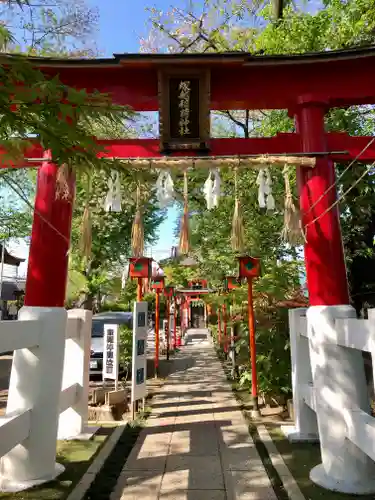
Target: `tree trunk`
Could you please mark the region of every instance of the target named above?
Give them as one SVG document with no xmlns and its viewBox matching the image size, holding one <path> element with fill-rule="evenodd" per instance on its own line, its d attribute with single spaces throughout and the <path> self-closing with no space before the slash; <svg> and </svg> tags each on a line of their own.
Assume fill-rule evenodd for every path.
<svg viewBox="0 0 375 500">
<path fill-rule="evenodd" d="M 282 18 L 283 16 L 284 4 L 284 0 L 272 0 L 273 10 L 273 12 L 275 20 L 278 20 Z"/>
<path fill-rule="evenodd" d="M 93 311 L 94 303 L 94 297 L 91 295 L 87 293 L 84 296 L 82 301 L 80 305 L 80 308 L 87 310 Z"/>
</svg>

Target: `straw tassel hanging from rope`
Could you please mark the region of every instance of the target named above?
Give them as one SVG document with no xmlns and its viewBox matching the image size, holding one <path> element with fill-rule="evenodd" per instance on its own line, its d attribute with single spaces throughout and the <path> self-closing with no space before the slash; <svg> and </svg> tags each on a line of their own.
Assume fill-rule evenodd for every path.
<svg viewBox="0 0 375 500">
<path fill-rule="evenodd" d="M 87 173 L 86 201 L 82 220 L 81 227 L 81 240 L 80 244 L 82 253 L 84 257 L 88 260 L 91 256 L 92 242 L 92 223 L 91 210 L 89 205 L 89 201 L 91 196 L 91 178 L 89 173 Z"/>
<path fill-rule="evenodd" d="M 136 199 L 136 212 L 132 228 L 131 247 L 132 245 L 132 257 L 139 257 L 143 256 L 144 252 L 144 233 L 143 220 L 141 208 L 141 202 L 140 187 L 138 184 L 137 188 Z"/>
<path fill-rule="evenodd" d="M 302 229 L 301 217 L 299 209 L 295 206 L 291 189 L 290 184 L 289 174 L 289 170 L 287 165 L 285 165 L 283 172 L 285 184 L 285 194 L 284 217 L 284 225 L 281 236 L 284 240 L 292 245 L 299 245 L 304 241 L 304 237 Z"/>
<path fill-rule="evenodd" d="M 232 223 L 231 244 L 233 251 L 240 253 L 244 251 L 244 239 L 244 229 L 242 209 L 239 198 L 238 189 L 238 177 L 237 166 L 235 169 L 235 205 Z"/>
<path fill-rule="evenodd" d="M 179 249 L 180 254 L 185 255 L 189 253 L 189 222 L 188 199 L 188 183 L 187 172 L 185 169 L 184 174 L 184 204 L 183 215 L 181 221 Z"/>
<path fill-rule="evenodd" d="M 71 167 L 67 164 L 63 164 L 58 168 L 56 180 L 56 191 L 55 198 L 58 199 L 68 200 L 72 197 L 71 186 L 69 185 L 71 180 L 71 176 L 73 175 Z"/>
</svg>

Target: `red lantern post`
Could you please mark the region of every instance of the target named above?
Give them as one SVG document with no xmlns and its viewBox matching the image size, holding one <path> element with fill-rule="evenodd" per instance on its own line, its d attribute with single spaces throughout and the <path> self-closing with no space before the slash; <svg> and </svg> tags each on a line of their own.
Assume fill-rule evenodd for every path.
<svg viewBox="0 0 375 500">
<path fill-rule="evenodd" d="M 151 278 L 151 265 L 152 259 L 145 257 L 133 257 L 129 259 L 130 264 L 129 267 L 129 274 L 132 279 L 137 278 L 137 301 L 141 302 L 143 298 L 143 285 L 142 278 Z"/>
<path fill-rule="evenodd" d="M 221 308 L 219 305 L 217 310 L 218 322 L 218 339 L 219 347 L 221 346 L 222 338 L 221 321 Z"/>
<path fill-rule="evenodd" d="M 173 349 L 175 350 L 177 346 L 177 305 L 176 296 L 174 299 L 174 318 L 173 341 Z"/>
<path fill-rule="evenodd" d="M 232 376 L 234 377 L 236 369 L 235 350 L 235 346 L 234 327 L 233 322 L 230 331 L 230 345 L 232 356 Z M 239 278 L 235 276 L 228 276 L 224 278 L 224 289 L 229 292 L 239 287 Z M 230 307 L 230 320 L 233 321 L 233 308 L 234 302 L 232 299 L 232 302 L 229 307 Z"/>
<path fill-rule="evenodd" d="M 159 277 L 152 280 L 151 288 L 155 290 L 156 294 L 155 301 L 155 358 L 154 362 L 155 368 L 155 377 L 158 377 L 159 367 L 159 361 L 160 339 L 159 331 L 160 325 L 160 293 L 164 288 L 164 277 Z"/>
<path fill-rule="evenodd" d="M 253 405 L 252 412 L 253 416 L 260 416 L 259 410 L 257 388 L 257 378 L 256 355 L 255 323 L 253 303 L 253 288 L 252 286 L 254 278 L 259 276 L 260 272 L 260 260 L 249 256 L 239 257 L 239 274 L 240 278 L 246 278 L 248 285 L 248 316 L 249 338 L 249 346 L 252 377 L 252 399 Z"/>
<path fill-rule="evenodd" d="M 164 288 L 164 294 L 167 299 L 166 310 L 166 316 L 167 318 L 165 336 L 166 334 L 166 359 L 169 360 L 170 348 L 169 340 L 170 332 L 170 301 L 174 294 L 174 288 L 170 286 Z"/>
<path fill-rule="evenodd" d="M 223 319 L 223 336 L 224 352 L 226 356 L 228 353 L 228 348 L 227 329 L 227 318 L 226 303 L 224 303 L 222 307 Z"/>
<path fill-rule="evenodd" d="M 235 276 L 228 276 L 224 278 L 224 288 L 226 291 L 230 291 L 234 289 L 238 288 L 239 284 L 239 278 Z"/>
<path fill-rule="evenodd" d="M 143 297 L 143 287 L 142 278 L 137 278 L 137 302 L 141 302 Z"/>
<path fill-rule="evenodd" d="M 187 313 L 188 315 L 187 308 L 187 303 L 188 305 L 187 297 L 181 294 L 180 299 L 181 303 L 180 308 L 180 334 L 178 340 L 178 346 L 182 346 L 182 339 L 184 335 L 187 328 Z"/>
</svg>

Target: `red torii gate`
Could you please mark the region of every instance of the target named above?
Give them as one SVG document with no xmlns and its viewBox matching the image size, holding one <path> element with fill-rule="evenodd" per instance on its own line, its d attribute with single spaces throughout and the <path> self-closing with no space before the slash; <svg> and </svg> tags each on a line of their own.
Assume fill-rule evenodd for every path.
<svg viewBox="0 0 375 500">
<path fill-rule="evenodd" d="M 48 75 L 58 75 L 63 83 L 78 88 L 109 93 L 116 104 L 131 106 L 136 111 L 155 111 L 159 110 L 158 91 L 158 71 L 167 68 L 209 68 L 211 80 L 210 110 L 262 109 L 287 109 L 296 122 L 296 134 L 281 134 L 271 138 L 239 139 L 210 139 L 210 156 L 229 156 L 285 153 L 292 155 L 300 151 L 317 157 L 315 169 L 298 167 L 298 185 L 304 226 L 318 217 L 318 221 L 307 227 L 305 257 L 310 305 L 337 305 L 349 303 L 349 298 L 338 211 L 337 207 L 328 210 L 336 198 L 336 189 L 331 189 L 322 196 L 335 180 L 334 161 L 354 160 L 370 141 L 371 137 L 351 137 L 344 133 L 325 133 L 324 117 L 327 110 L 333 107 L 375 103 L 375 47 L 291 56 L 254 56 L 244 53 L 212 54 L 132 54 L 116 55 L 112 58 L 89 60 L 28 58 Z M 55 198 L 55 184 L 58 167 L 51 162 L 44 160 L 39 169 L 26 289 L 25 306 L 63 307 L 65 298 L 72 211 L 72 202 Z M 122 158 L 153 158 L 161 156 L 158 140 L 123 140 L 98 141 L 103 147 L 102 156 Z M 46 154 L 38 144 L 34 144 L 25 154 L 28 166 L 37 166 Z M 373 143 L 360 157 L 361 162 L 375 162 L 375 147 Z M 182 152 L 170 156 L 187 155 L 195 153 Z"/>
</svg>

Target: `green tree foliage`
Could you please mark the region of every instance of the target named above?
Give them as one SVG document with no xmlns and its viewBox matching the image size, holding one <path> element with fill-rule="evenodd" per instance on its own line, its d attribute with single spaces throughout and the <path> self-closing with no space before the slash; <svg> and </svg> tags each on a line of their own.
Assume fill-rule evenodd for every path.
<svg viewBox="0 0 375 500">
<path fill-rule="evenodd" d="M 133 334 L 133 330 L 126 325 L 120 325 L 119 330 L 120 339 L 119 344 L 120 344 L 119 360 L 121 369 L 123 372 L 123 381 L 126 383 L 131 370 L 132 356 Z"/>
</svg>

